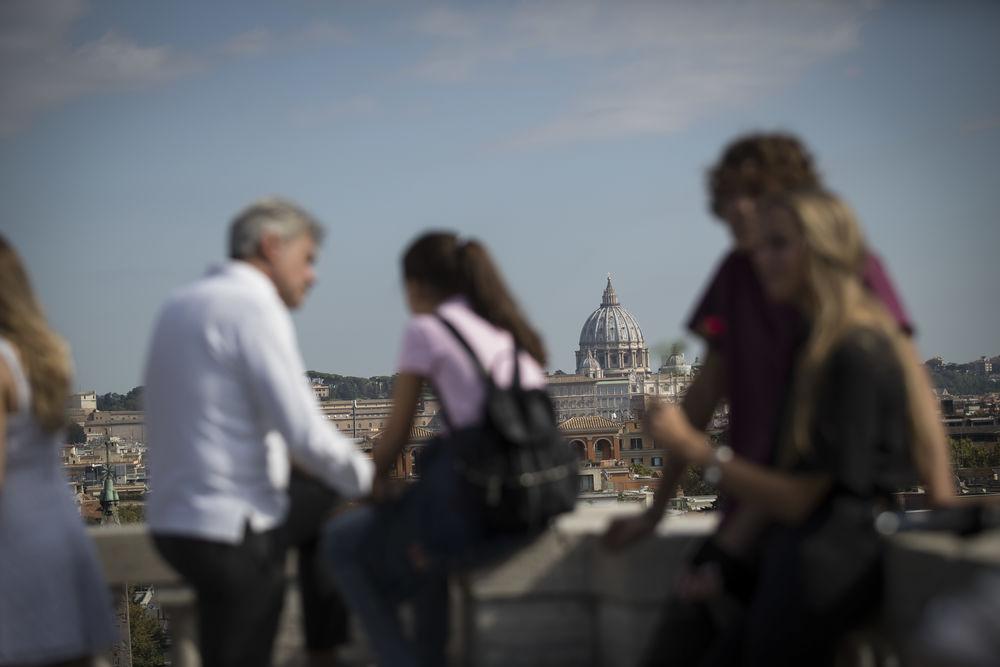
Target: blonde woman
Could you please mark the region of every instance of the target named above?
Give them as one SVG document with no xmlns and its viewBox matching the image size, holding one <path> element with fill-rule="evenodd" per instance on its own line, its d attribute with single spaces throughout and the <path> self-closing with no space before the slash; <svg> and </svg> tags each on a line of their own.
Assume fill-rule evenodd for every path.
<svg viewBox="0 0 1000 667">
<path fill-rule="evenodd" d="M 876 607 L 880 596 L 880 543 L 873 527 L 874 512 L 891 505 L 891 493 L 913 481 L 908 449 L 922 402 L 915 365 L 907 363 L 906 342 L 896 323 L 858 278 L 866 254 L 863 236 L 849 208 L 836 197 L 817 190 L 781 195 L 767 203 L 752 261 L 769 299 L 794 306 L 803 322 L 792 390 L 786 398 L 776 467 L 766 467 L 735 455 L 727 448 L 714 449 L 675 407 L 656 411 L 650 418 L 652 434 L 682 460 L 703 467 L 724 492 L 768 515 L 775 523 L 765 540 L 764 559 L 745 623 L 737 625 L 717 647 L 718 664 L 823 664 L 832 662 L 838 639 Z"/>
<path fill-rule="evenodd" d="M 70 359 L 64 342 L 49 328 L 33 294 L 25 271 L 14 249 L 0 235 L 0 665 L 89 665 L 91 657 L 109 648 L 115 638 L 109 592 L 60 467 L 59 450 L 64 441 L 64 409 L 70 382 Z"/>
</svg>

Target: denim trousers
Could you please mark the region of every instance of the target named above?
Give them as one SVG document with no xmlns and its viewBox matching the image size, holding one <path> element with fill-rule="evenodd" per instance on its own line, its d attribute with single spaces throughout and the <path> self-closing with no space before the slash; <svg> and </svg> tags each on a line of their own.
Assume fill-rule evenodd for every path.
<svg viewBox="0 0 1000 667">
<path fill-rule="evenodd" d="M 415 536 L 403 520 L 384 521 L 386 514 L 381 508 L 366 506 L 341 515 L 330 522 L 325 532 L 322 549 L 341 593 L 359 619 L 380 665 L 405 667 L 443 664 L 448 632 L 448 606 L 447 573 L 444 568 L 434 566 L 418 569 L 410 555 Z M 415 619 L 415 642 L 406 637 L 398 614 L 400 602 L 412 599 Z"/>
</svg>

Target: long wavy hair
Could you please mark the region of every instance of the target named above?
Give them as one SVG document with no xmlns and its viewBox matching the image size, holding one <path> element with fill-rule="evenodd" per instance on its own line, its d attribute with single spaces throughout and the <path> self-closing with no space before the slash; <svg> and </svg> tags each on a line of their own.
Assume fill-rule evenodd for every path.
<svg viewBox="0 0 1000 667">
<path fill-rule="evenodd" d="M 804 308 L 811 324 L 810 333 L 800 357 L 796 371 L 791 436 L 792 450 L 801 453 L 809 449 L 810 425 L 814 415 L 820 378 L 830 354 L 847 335 L 858 330 L 870 330 L 882 336 L 888 341 L 902 373 L 906 387 L 909 428 L 912 436 L 916 428 L 914 418 L 921 406 L 917 392 L 919 369 L 910 362 L 905 350 L 906 338 L 899 325 L 863 284 L 862 273 L 867 257 L 866 245 L 862 231 L 850 207 L 836 196 L 819 190 L 807 190 L 784 193 L 770 197 L 764 206 L 771 208 L 779 207 L 789 212 L 797 222 L 802 235 L 806 255 Z"/>
<path fill-rule="evenodd" d="M 68 347 L 61 337 L 50 329 L 33 291 L 26 271 L 14 248 L 0 234 L 0 334 L 14 345 L 20 354 L 32 395 L 32 411 L 41 428 L 48 432 L 56 432 L 65 426 L 65 404 L 69 392 L 72 372 Z"/>
<path fill-rule="evenodd" d="M 461 240 L 452 232 L 429 232 L 417 238 L 405 251 L 402 261 L 404 278 L 427 286 L 443 299 L 457 294 L 464 296 L 478 315 L 494 325 L 511 333 L 516 343 L 542 365 L 546 364 L 546 352 L 541 338 L 524 316 L 509 291 L 500 273 L 483 244 L 476 240 Z"/>
</svg>

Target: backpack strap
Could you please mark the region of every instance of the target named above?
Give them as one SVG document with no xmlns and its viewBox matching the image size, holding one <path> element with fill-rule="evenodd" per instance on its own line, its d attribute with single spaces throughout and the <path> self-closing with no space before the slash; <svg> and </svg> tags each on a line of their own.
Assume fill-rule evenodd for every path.
<svg viewBox="0 0 1000 667">
<path fill-rule="evenodd" d="M 492 377 L 483 365 L 468 341 L 464 338 L 453 324 L 436 312 L 435 317 L 446 327 L 462 346 L 465 349 L 479 373 L 487 381 L 491 381 Z"/>
<path fill-rule="evenodd" d="M 454 325 L 438 313 L 434 312 L 435 316 L 452 334 L 459 342 L 467 352 L 480 374 L 487 383 L 493 383 L 493 378 L 491 374 L 483 365 L 471 346 Z M 512 387 L 516 388 L 520 388 L 520 376 L 519 357 L 520 347 L 514 338 L 513 353 L 513 364 L 514 362 Z"/>
</svg>

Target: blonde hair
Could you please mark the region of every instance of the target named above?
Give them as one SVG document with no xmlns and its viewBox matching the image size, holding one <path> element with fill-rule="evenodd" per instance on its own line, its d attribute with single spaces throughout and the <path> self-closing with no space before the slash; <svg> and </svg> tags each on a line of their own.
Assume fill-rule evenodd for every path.
<svg viewBox="0 0 1000 667">
<path fill-rule="evenodd" d="M 29 279 L 23 265 L 13 247 L 0 234 L 0 334 L 11 342 L 19 352 L 32 393 L 32 411 L 40 426 L 47 432 L 56 432 L 65 426 L 65 404 L 69 391 L 72 371 L 68 348 L 63 339 L 49 328 L 41 308 L 32 291 Z"/>
<path fill-rule="evenodd" d="M 911 436 L 916 432 L 914 417 L 920 409 L 918 371 L 908 359 L 905 349 L 906 339 L 898 324 L 862 283 L 862 274 L 868 255 L 863 234 L 853 212 L 846 203 L 834 195 L 818 190 L 785 192 L 769 199 L 767 205 L 787 210 L 796 221 L 802 234 L 806 257 L 806 283 L 805 308 L 811 324 L 810 334 L 799 359 L 795 377 L 790 448 L 786 447 L 786 455 L 792 452 L 805 453 L 810 447 L 810 428 L 816 406 L 818 387 L 824 367 L 831 353 L 848 334 L 862 330 L 875 332 L 887 340 L 903 375 L 907 398 L 909 428 Z"/>
</svg>

